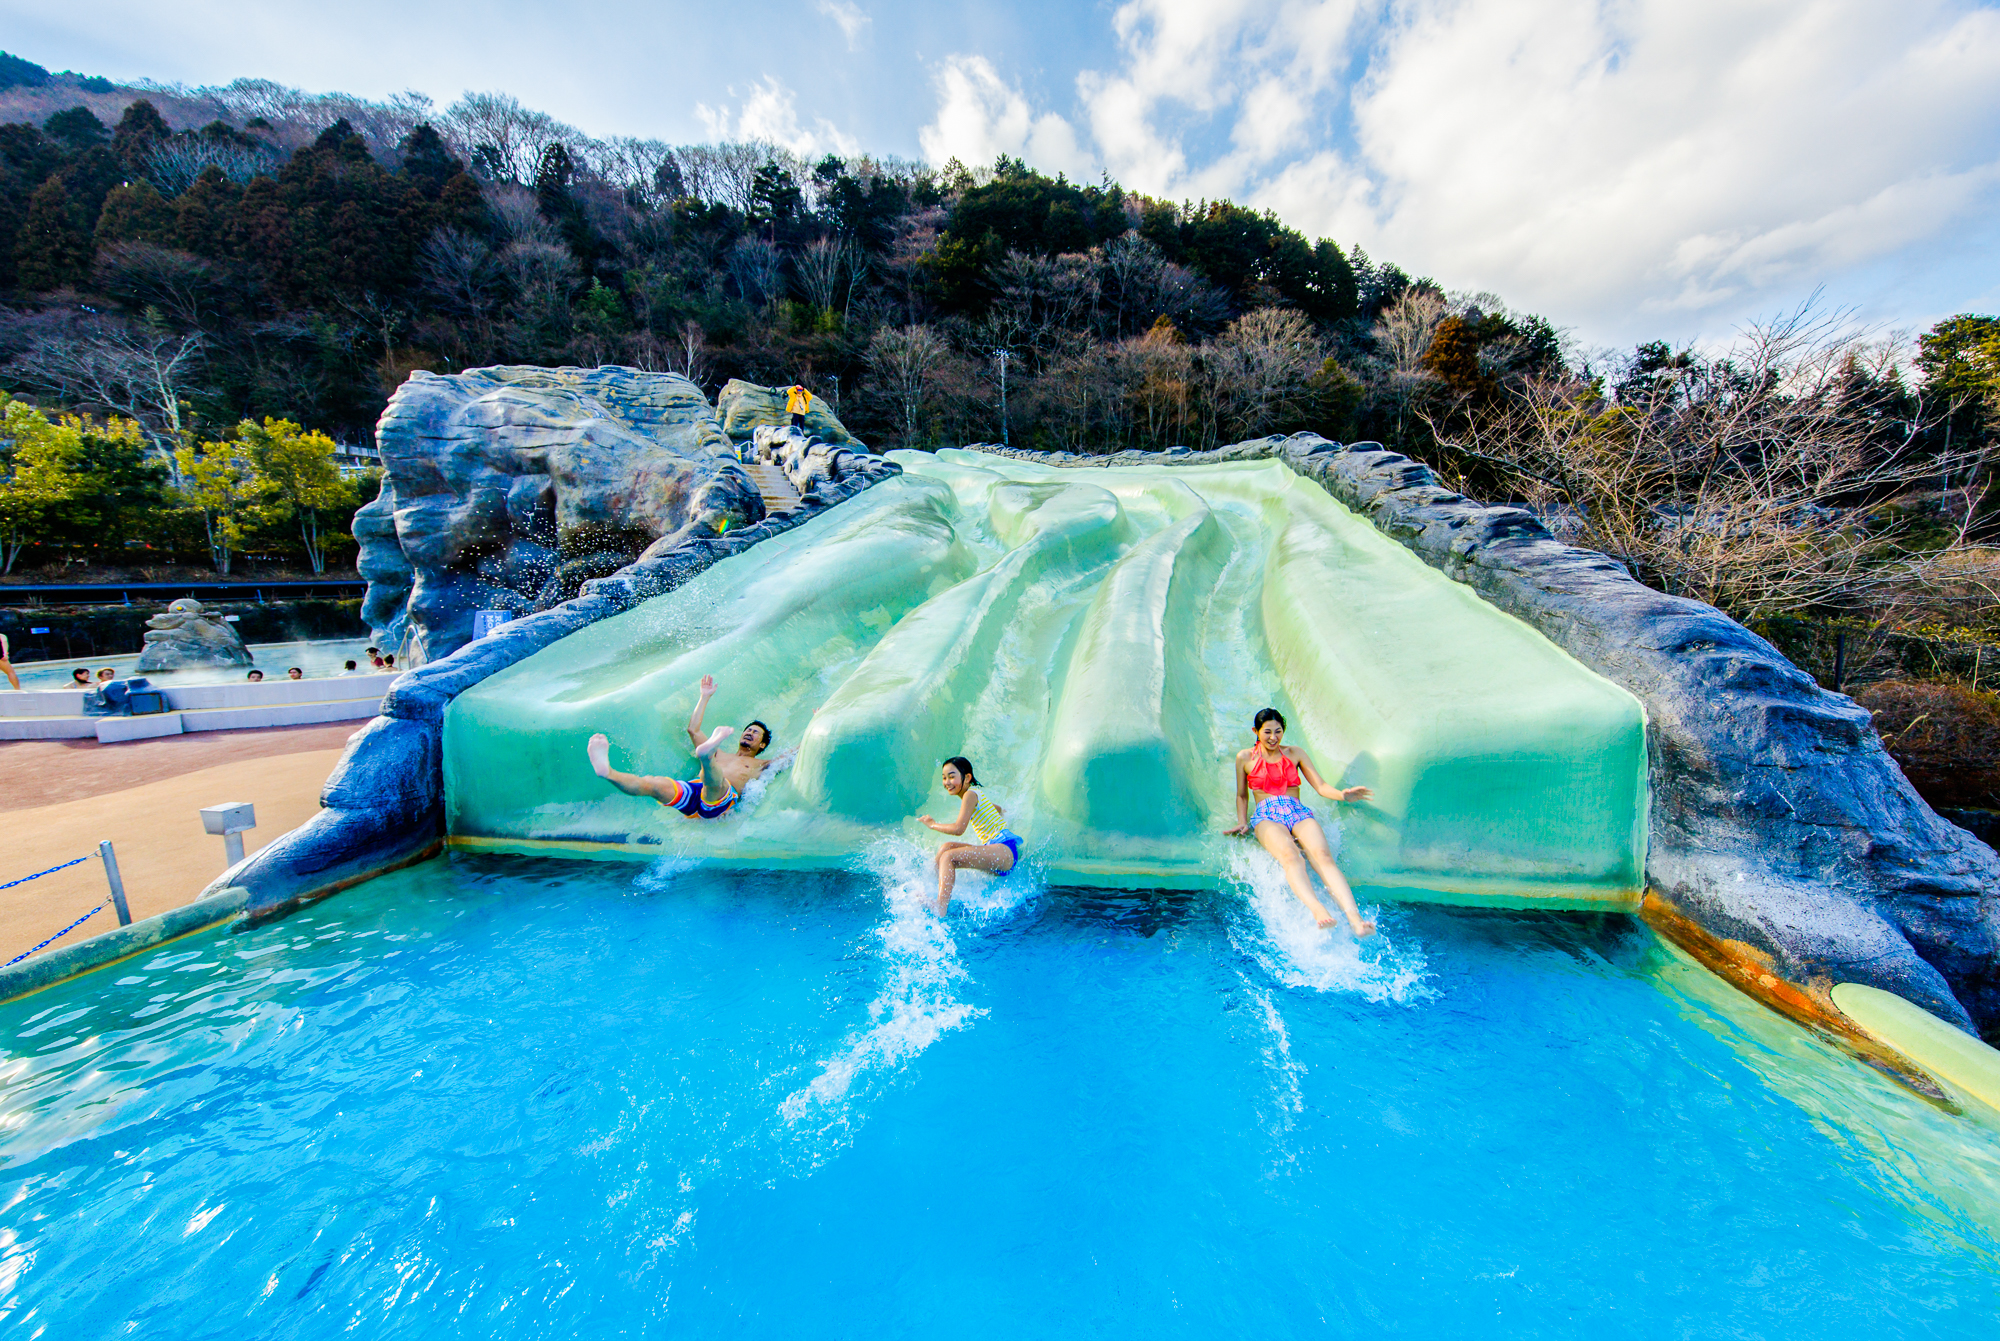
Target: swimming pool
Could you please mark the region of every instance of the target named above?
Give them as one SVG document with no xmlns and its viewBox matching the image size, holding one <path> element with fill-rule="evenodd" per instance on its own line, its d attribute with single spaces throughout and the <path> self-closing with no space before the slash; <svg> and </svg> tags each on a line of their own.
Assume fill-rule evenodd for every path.
<svg viewBox="0 0 2000 1341">
<path fill-rule="evenodd" d="M 340 673 L 344 660 L 356 660 L 365 672 L 369 660 L 363 653 L 370 640 L 361 638 L 247 644 L 255 668 L 263 670 L 268 678 L 281 678 L 289 667 L 298 665 L 307 678 L 322 678 Z M 109 666 L 123 676 L 134 674 L 139 653 L 116 656 L 15 664 L 24 689 L 37 690 L 69 688 L 73 670 L 81 666 L 93 672 Z M 169 687 L 242 681 L 251 667 L 207 666 L 144 673 L 157 684 Z"/>
<path fill-rule="evenodd" d="M 783 873 L 458 855 L 394 873 L 256 930 L 192 938 L 0 1008 L 0 1308 L 20 1335 L 775 1336 L 1636 1336 L 1989 1337 L 2000 1303 L 2000 1139 L 1978 1121 L 1938 1109 L 1725 988 L 1625 917 L 1389 907 L 1369 949 L 1314 935 L 1266 867 L 1248 859 L 1209 891 L 1116 892 L 970 880 L 948 926 L 922 913 L 924 851 L 890 839 L 851 872 Z"/>
</svg>

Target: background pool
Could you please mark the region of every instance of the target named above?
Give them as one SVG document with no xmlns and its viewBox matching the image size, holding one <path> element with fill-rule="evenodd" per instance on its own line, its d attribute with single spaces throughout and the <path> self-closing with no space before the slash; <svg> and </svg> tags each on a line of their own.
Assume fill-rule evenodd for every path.
<svg viewBox="0 0 2000 1341">
<path fill-rule="evenodd" d="M 0 1009 L 0 1308 L 20 1336 L 1039 1336 L 1990 1336 L 2000 1303 L 2000 1144 L 1985 1126 L 1929 1105 L 1716 984 L 1626 919 L 1385 909 L 1386 936 L 1366 953 L 1316 936 L 1259 867 L 1214 893 L 1130 895 L 983 884 L 947 929 L 921 913 L 921 854 L 886 845 L 856 874 L 769 875 L 496 858 L 443 860 L 384 878 L 257 930 L 192 939 Z"/>
<path fill-rule="evenodd" d="M 370 660 L 363 653 L 370 640 L 361 638 L 246 644 L 256 668 L 263 670 L 269 679 L 282 678 L 288 667 L 298 665 L 307 678 L 319 678 L 339 674 L 345 660 L 356 660 L 361 671 L 367 674 Z M 15 664 L 24 690 L 68 689 L 74 668 L 83 667 L 93 672 L 109 666 L 123 676 L 134 674 L 139 653 L 92 658 Z M 145 672 L 156 685 L 166 687 L 243 681 L 250 667 L 216 666 Z"/>
</svg>

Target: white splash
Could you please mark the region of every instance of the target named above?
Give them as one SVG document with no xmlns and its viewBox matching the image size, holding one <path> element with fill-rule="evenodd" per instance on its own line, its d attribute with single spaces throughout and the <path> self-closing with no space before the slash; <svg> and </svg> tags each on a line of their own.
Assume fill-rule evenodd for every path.
<svg viewBox="0 0 2000 1341">
<path fill-rule="evenodd" d="M 1276 1148 L 1276 1158 L 1268 1173 L 1277 1174 L 1281 1167 L 1295 1165 L 1296 1156 L 1289 1139 L 1304 1108 L 1302 1080 L 1307 1068 L 1293 1056 L 1288 1026 L 1270 992 L 1240 972 L 1238 978 L 1257 1013 L 1256 1018 L 1265 1034 L 1259 1051 L 1271 1081 L 1271 1111 L 1267 1118 L 1267 1128 Z"/>
<path fill-rule="evenodd" d="M 837 1053 L 823 1062 L 818 1076 L 785 1099 L 779 1109 L 787 1124 L 822 1130 L 846 1125 L 850 1106 L 870 1089 L 872 1082 L 892 1077 L 945 1033 L 966 1026 L 985 1011 L 958 998 L 958 985 L 967 978 L 953 932 L 975 933 L 1009 917 L 1039 893 L 1041 882 L 1025 863 L 1004 880 L 978 873 L 958 875 L 950 919 L 936 916 L 934 852 L 903 839 L 887 839 L 862 853 L 862 865 L 881 881 L 888 916 L 873 930 L 883 974 L 880 989 L 868 1008 L 868 1024 L 850 1033 Z"/>
<path fill-rule="evenodd" d="M 1243 893 L 1246 914 L 1230 918 L 1231 942 L 1276 981 L 1290 987 L 1360 995 L 1370 1001 L 1406 1003 L 1430 997 L 1425 961 L 1420 948 L 1396 944 L 1392 920 L 1377 909 L 1362 909 L 1379 924 L 1377 934 L 1358 942 L 1342 923 L 1329 931 L 1318 928 L 1306 906 L 1295 897 L 1275 859 L 1262 850 L 1244 847 L 1232 854 L 1225 879 Z"/>
<path fill-rule="evenodd" d="M 670 854 L 662 856 L 648 864 L 633 882 L 633 889 L 646 894 L 659 894 L 672 886 L 679 877 L 696 868 L 702 863 L 690 855 Z"/>
<path fill-rule="evenodd" d="M 732 810 L 732 814 L 752 810 L 761 802 L 773 781 L 782 772 L 794 763 L 798 750 L 795 745 L 781 751 L 771 759 L 769 765 L 742 788 L 740 801 Z"/>
</svg>

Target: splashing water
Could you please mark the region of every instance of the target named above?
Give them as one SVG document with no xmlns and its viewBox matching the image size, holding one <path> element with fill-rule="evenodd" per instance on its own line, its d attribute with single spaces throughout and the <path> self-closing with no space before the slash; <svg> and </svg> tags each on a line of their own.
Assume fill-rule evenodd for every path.
<svg viewBox="0 0 2000 1341">
<path fill-rule="evenodd" d="M 1239 982 L 1255 1010 L 1254 1019 L 1263 1035 L 1258 1047 L 1270 1083 L 1269 1110 L 1260 1116 L 1274 1147 L 1273 1156 L 1266 1173 L 1272 1175 L 1297 1164 L 1298 1156 L 1291 1137 L 1304 1109 L 1303 1081 L 1308 1069 L 1294 1054 L 1289 1028 L 1270 991 L 1239 970 Z"/>
<path fill-rule="evenodd" d="M 1317 927 L 1310 912 L 1293 893 L 1278 864 L 1266 851 L 1240 848 L 1231 854 L 1225 880 L 1243 895 L 1243 909 L 1230 918 L 1230 939 L 1237 949 L 1273 979 L 1285 986 L 1359 995 L 1372 1002 L 1390 1001 L 1405 1004 L 1430 998 L 1425 958 L 1418 947 L 1398 945 L 1392 938 L 1394 919 L 1371 907 L 1361 910 L 1378 923 L 1376 935 L 1358 942 L 1342 924 L 1328 931 Z M 1328 825 L 1330 844 L 1337 853 L 1338 835 Z"/>
<path fill-rule="evenodd" d="M 824 1133 L 847 1129 L 859 1101 L 890 1079 L 944 1034 L 962 1027 L 986 1012 L 958 998 L 957 987 L 967 976 L 952 933 L 953 920 L 975 933 L 1006 920 L 1041 891 L 1041 879 L 1024 863 L 1006 878 L 961 872 L 954 893 L 952 921 L 935 915 L 934 852 L 903 839 L 884 839 L 862 854 L 861 865 L 880 881 L 888 916 L 871 931 L 883 968 L 883 981 L 868 1009 L 869 1024 L 852 1032 L 812 1081 L 783 1100 L 779 1110 L 788 1124 Z"/>
</svg>

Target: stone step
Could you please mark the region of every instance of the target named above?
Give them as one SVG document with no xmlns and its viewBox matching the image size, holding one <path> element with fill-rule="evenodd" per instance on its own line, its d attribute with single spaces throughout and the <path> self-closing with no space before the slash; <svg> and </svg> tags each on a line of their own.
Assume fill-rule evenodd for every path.
<svg viewBox="0 0 2000 1341">
<path fill-rule="evenodd" d="M 786 513 L 797 507 L 801 501 L 799 493 L 778 467 L 771 462 L 753 461 L 746 463 L 746 470 L 758 488 L 767 511 L 773 513 Z"/>
</svg>

